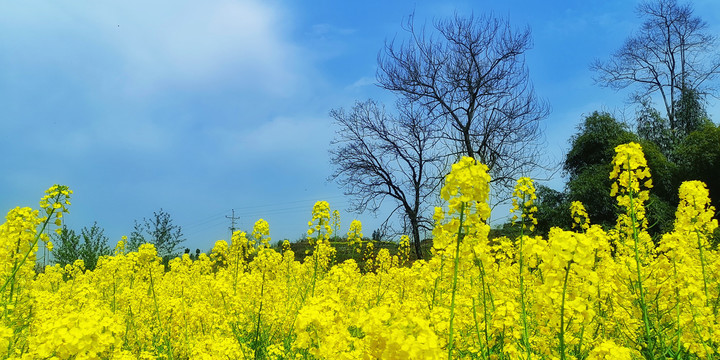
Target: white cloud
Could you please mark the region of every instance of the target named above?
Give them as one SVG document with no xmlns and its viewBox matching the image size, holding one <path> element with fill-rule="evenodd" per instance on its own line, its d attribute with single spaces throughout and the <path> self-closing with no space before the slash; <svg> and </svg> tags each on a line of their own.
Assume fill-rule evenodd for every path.
<svg viewBox="0 0 720 360">
<path fill-rule="evenodd" d="M 119 25 L 113 35 L 113 39 L 126 57 L 132 73 L 142 79 L 153 81 L 178 81 L 201 82 L 231 76 L 253 88 L 257 88 L 280 96 L 297 81 L 293 72 L 297 66 L 294 47 L 282 39 L 282 16 L 279 10 L 262 3 L 251 1 L 218 1 L 187 2 L 163 1 L 165 6 L 159 7 L 153 3 L 156 10 L 152 13 L 132 12 L 127 14 L 127 22 L 118 17 L 116 21 Z M 141 8 L 140 4 L 136 4 L 132 9 Z M 277 86 L 280 82 L 285 86 Z"/>
<path fill-rule="evenodd" d="M 286 39 L 287 13 L 273 2 L 253 0 L 210 0 L 200 1 L 178 0 L 117 0 L 107 1 L 77 0 L 57 5 L 53 1 L 33 0 L 31 5 L 16 6 L 3 4 L 0 10 L 0 21 L 6 22 L 1 28 L 23 35 L 32 48 L 43 46 L 49 50 L 47 56 L 56 59 L 58 64 L 85 62 L 87 67 L 98 66 L 80 55 L 90 49 L 92 54 L 104 54 L 111 65 L 102 76 L 108 79 L 119 79 L 126 92 L 146 92 L 169 87 L 194 87 L 229 80 L 241 84 L 242 88 L 262 91 L 274 95 L 287 96 L 302 83 L 297 75 L 304 66 L 301 50 Z M 57 37 L 63 43 L 57 44 Z"/>
</svg>

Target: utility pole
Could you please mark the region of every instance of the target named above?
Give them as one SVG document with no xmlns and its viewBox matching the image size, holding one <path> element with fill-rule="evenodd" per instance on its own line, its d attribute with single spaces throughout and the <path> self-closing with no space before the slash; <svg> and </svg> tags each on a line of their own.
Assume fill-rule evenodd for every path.
<svg viewBox="0 0 720 360">
<path fill-rule="evenodd" d="M 234 214 L 234 209 L 231 209 L 232 213 L 232 215 L 230 216 L 224 216 L 227 218 L 231 220 L 231 225 L 229 228 L 231 232 L 230 235 L 230 239 L 232 242 L 232 235 L 235 231 L 236 230 L 235 225 L 235 221 L 240 217 L 236 218 Z"/>
</svg>

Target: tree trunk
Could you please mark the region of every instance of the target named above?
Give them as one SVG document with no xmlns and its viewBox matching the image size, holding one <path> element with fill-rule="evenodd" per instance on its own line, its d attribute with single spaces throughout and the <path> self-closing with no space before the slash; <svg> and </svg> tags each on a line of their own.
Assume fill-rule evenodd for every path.
<svg viewBox="0 0 720 360">
<path fill-rule="evenodd" d="M 420 260 L 423 258 L 421 246 L 421 242 L 419 230 L 419 226 L 418 221 L 416 217 L 414 217 L 410 219 L 411 223 L 413 240 L 417 259 Z"/>
</svg>

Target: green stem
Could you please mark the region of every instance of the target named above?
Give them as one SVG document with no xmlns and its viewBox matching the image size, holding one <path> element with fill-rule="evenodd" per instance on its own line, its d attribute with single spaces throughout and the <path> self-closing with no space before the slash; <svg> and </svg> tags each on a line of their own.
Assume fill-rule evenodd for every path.
<svg viewBox="0 0 720 360">
<path fill-rule="evenodd" d="M 682 330 L 680 326 L 680 301 L 678 276 L 677 272 L 676 261 L 675 256 L 673 256 L 673 266 L 675 282 L 675 286 L 676 306 L 675 304 L 676 310 L 676 316 L 677 330 L 676 337 L 677 335 L 676 348 L 676 353 L 676 359 L 681 350 L 681 334 Z"/>
<path fill-rule="evenodd" d="M 706 268 L 705 259 L 704 255 L 703 248 L 704 247 L 702 243 L 700 234 L 696 229 L 695 233 L 696 232 L 698 243 L 698 247 L 700 256 L 703 279 L 704 287 L 704 292 L 706 300 L 705 302 L 707 307 L 708 305 L 709 307 L 709 301 L 707 281 Z"/>
<path fill-rule="evenodd" d="M 256 355 L 256 359 L 259 354 L 258 350 L 260 338 L 260 333 L 261 317 L 263 306 L 264 291 L 265 277 L 265 271 L 263 271 L 262 276 L 261 289 L 260 300 L 260 304 L 258 312 L 258 318 L 256 328 L 255 349 L 254 348 Z"/>
<path fill-rule="evenodd" d="M 441 261 L 438 278 L 437 276 L 434 282 L 434 284 L 431 302 L 430 307 L 430 311 L 434 308 L 436 300 L 437 289 L 441 278 L 442 278 L 443 274 L 444 266 L 445 262 L 444 261 L 445 257 L 446 256 L 442 255 L 441 256 L 440 262 Z"/>
<path fill-rule="evenodd" d="M 640 295 L 640 299 L 639 299 L 642 312 L 646 339 L 649 350 L 652 355 L 655 346 L 651 346 L 651 340 L 650 321 L 645 298 L 645 293 L 642 278 L 639 251 L 639 235 L 637 225 L 637 220 L 634 205 L 634 199 L 632 190 L 628 189 L 628 194 L 630 201 L 630 211 L 631 225 L 633 234 L 634 246 L 634 253 L 635 257 L 637 278 Z M 628 176 L 629 180 L 628 184 L 632 184 L 632 172 L 628 170 Z M 628 169 L 630 168 L 628 159 Z"/>
<path fill-rule="evenodd" d="M 525 220 L 523 211 L 521 214 L 521 229 L 520 234 L 519 261 L 519 279 L 520 285 L 521 307 L 521 313 L 523 329 L 523 345 L 526 351 L 527 359 L 531 358 L 530 344 L 529 337 L 525 299 L 525 292 L 523 271 L 524 263 L 524 224 Z M 524 205 L 525 203 L 525 196 L 524 194 L 521 200 Z"/>
<path fill-rule="evenodd" d="M 483 342 L 482 341 L 479 328 L 477 316 L 476 305 L 477 307 L 476 302 L 474 296 L 472 299 L 472 308 L 473 318 L 475 325 L 475 329 L 477 340 L 479 344 Z"/>
<path fill-rule="evenodd" d="M 487 299 L 486 286 L 484 274 L 484 266 L 481 259 L 477 259 L 479 267 L 480 278 L 482 287 L 483 313 L 484 311 L 484 332 L 486 348 L 488 359 L 490 356 L 490 350 L 489 329 L 489 325 Z"/>
<path fill-rule="evenodd" d="M 319 245 L 316 241 L 313 257 L 314 263 L 314 267 L 312 283 L 312 287 L 311 296 L 314 296 L 315 292 L 315 287 L 317 275 L 318 261 L 318 253 Z"/>
<path fill-rule="evenodd" d="M 240 244 L 231 244 L 231 246 L 236 245 L 235 247 L 236 253 L 236 257 L 234 273 L 234 281 L 233 285 L 234 295 L 238 294 L 237 293 L 237 282 L 239 270 L 240 255 L 243 250 L 242 246 Z"/>
<path fill-rule="evenodd" d="M 21 267 L 19 266 L 18 265 L 18 259 L 13 255 L 20 252 L 20 248 L 21 238 L 19 237 L 18 236 L 14 251 L 12 252 L 14 260 L 13 261 L 13 274 Z M 12 303 L 13 301 L 13 297 L 15 290 L 15 281 L 11 281 L 10 286 L 9 293 L 7 301 L 8 303 Z M 31 246 L 31 251 L 33 247 L 35 246 Z"/>
<path fill-rule="evenodd" d="M 563 285 L 563 289 L 561 302 L 560 323 L 560 333 L 559 335 L 561 360 L 566 360 L 565 351 L 565 337 L 564 339 L 565 328 L 564 319 L 565 305 L 567 286 L 570 269 L 572 261 L 568 263 L 565 269 L 565 273 Z"/>
<path fill-rule="evenodd" d="M 457 276 L 459 265 L 460 244 L 462 240 L 463 236 L 462 231 L 464 219 L 464 214 L 465 202 L 462 202 L 460 209 L 460 222 L 457 236 L 455 256 L 454 261 L 453 284 L 452 288 L 449 330 L 448 353 L 448 359 L 452 360 L 453 340 L 453 330 L 455 310 L 455 303 L 457 284 Z"/>
</svg>

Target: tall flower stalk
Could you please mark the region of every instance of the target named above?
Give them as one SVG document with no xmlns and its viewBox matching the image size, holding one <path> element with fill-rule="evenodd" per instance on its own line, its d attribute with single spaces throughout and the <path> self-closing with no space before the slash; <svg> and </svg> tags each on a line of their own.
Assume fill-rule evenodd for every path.
<svg viewBox="0 0 720 360">
<path fill-rule="evenodd" d="M 437 223 L 439 237 L 435 238 L 441 242 L 455 239 L 454 243 L 440 244 L 433 244 L 436 249 L 454 249 L 454 262 L 449 324 L 448 348 L 448 359 L 453 359 L 454 341 L 455 304 L 458 280 L 458 275 L 463 242 L 468 236 L 473 236 L 482 227 L 488 227 L 485 223 L 490 214 L 490 209 L 487 203 L 489 192 L 490 177 L 486 166 L 469 157 L 464 157 L 457 163 L 452 165 L 451 172 L 446 176 L 444 185 L 441 190 L 441 197 L 448 202 L 448 214 L 451 218 L 447 223 Z M 436 208 L 436 221 L 444 218 L 442 209 Z M 455 236 L 443 236 L 439 233 L 450 234 L 455 234 Z M 455 214 L 459 217 L 458 221 L 454 221 Z"/>
<path fill-rule="evenodd" d="M 51 222 L 58 226 L 62 225 L 62 216 L 68 212 L 67 208 L 70 204 L 70 196 L 72 192 L 67 186 L 59 185 L 54 185 L 47 190 L 40 202 L 41 211 L 33 210 L 28 207 L 17 207 L 9 211 L 5 219 L 5 223 L 0 225 L 0 314 L 0 328 L 2 332 L 0 336 L 0 343 L 7 346 L 1 346 L 0 351 L 5 352 L 7 356 L 21 354 L 27 345 L 22 338 L 27 334 L 30 321 L 29 313 L 32 308 L 30 283 L 36 276 L 34 269 L 38 243 L 42 240 L 46 243 L 48 248 L 52 250 L 52 245 L 45 231 Z M 59 228 L 55 230 L 59 234 L 61 230 Z"/>
<path fill-rule="evenodd" d="M 314 245 L 312 257 L 313 263 L 313 273 L 311 291 L 311 296 L 314 296 L 319 270 L 326 270 L 334 253 L 328 242 L 329 239 L 332 234 L 332 228 L 330 222 L 330 209 L 329 204 L 325 201 L 317 201 L 313 207 L 312 220 L 307 223 L 309 227 L 307 234 L 310 240 L 310 244 Z"/>
<path fill-rule="evenodd" d="M 531 348 L 529 336 L 526 292 L 524 279 L 525 263 L 524 265 L 525 251 L 525 230 L 533 231 L 537 221 L 533 214 L 537 211 L 537 207 L 533 205 L 536 199 L 534 183 L 529 177 L 521 177 L 517 182 L 513 195 L 511 213 L 520 212 L 520 231 L 518 255 L 521 315 L 523 331 L 522 336 L 522 342 L 528 360 L 531 355 Z M 517 221 L 519 216 L 513 215 L 513 221 Z"/>
<path fill-rule="evenodd" d="M 637 301 L 640 307 L 644 328 L 644 346 L 646 350 L 646 358 L 654 356 L 656 341 L 652 334 L 653 325 L 650 318 L 647 299 L 647 290 L 644 282 L 643 265 L 648 260 L 651 241 L 646 231 L 647 227 L 644 204 L 649 198 L 649 189 L 653 187 L 648 166 L 640 145 L 636 143 L 621 144 L 615 148 L 616 154 L 613 160 L 613 169 L 609 178 L 614 180 L 611 187 L 611 195 L 616 197 L 619 206 L 625 208 L 625 213 L 620 215 L 616 227 L 625 239 L 632 238 L 632 243 L 620 244 L 624 248 L 619 251 L 621 256 L 628 256 L 634 263 L 634 269 L 637 280 L 631 285 L 638 295 Z"/>
</svg>

